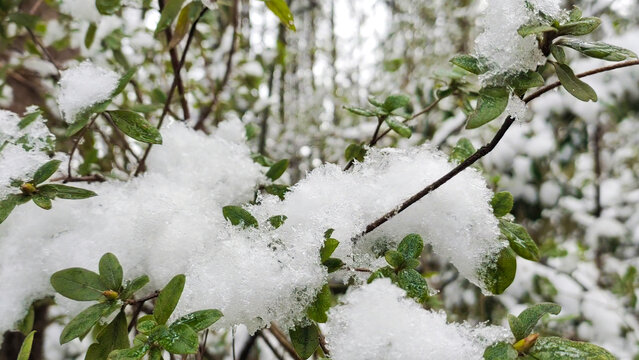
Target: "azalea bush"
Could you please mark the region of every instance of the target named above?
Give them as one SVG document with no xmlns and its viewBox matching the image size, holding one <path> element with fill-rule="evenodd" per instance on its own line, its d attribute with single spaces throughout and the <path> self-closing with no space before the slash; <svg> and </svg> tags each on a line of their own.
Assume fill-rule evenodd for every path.
<svg viewBox="0 0 639 360">
<path fill-rule="evenodd" d="M 632 35 L 637 19 L 618 8 L 601 11 L 592 3 L 564 8 L 555 0 L 525 0 L 419 4 L 405 0 L 369 7 L 342 2 L 153 0 L 0 1 L 0 77 L 0 186 L 0 330 L 4 332 L 0 359 L 82 358 L 87 359 L 288 359 L 629 359 L 637 353 L 636 242 L 639 238 L 636 121 L 638 62 Z M 347 22 L 364 29 L 382 27 L 379 50 L 357 36 L 349 43 Z M 614 42 L 602 41 L 599 31 L 615 32 Z M 387 27 L 378 22 L 384 13 L 391 21 Z"/>
</svg>

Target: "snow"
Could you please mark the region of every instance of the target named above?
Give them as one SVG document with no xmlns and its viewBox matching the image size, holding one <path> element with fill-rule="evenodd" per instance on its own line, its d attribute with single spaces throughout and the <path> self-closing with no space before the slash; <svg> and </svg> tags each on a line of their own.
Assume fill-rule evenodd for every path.
<svg viewBox="0 0 639 360">
<path fill-rule="evenodd" d="M 259 229 L 243 229 L 232 226 L 223 219 L 221 209 L 224 205 L 245 203 L 252 199 L 256 184 L 264 180 L 264 169 L 253 162 L 243 138 L 244 129 L 240 121 L 226 121 L 212 138 L 175 123 L 163 131 L 164 145 L 155 148 L 148 160 L 149 171 L 145 176 L 126 182 L 110 182 L 88 186 L 100 196 L 82 201 L 55 201 L 55 211 L 43 212 L 30 204 L 18 207 L 0 229 L 0 236 L 9 240 L 0 244 L 0 263 L 5 264 L 0 270 L 0 292 L 8 294 L 0 307 L 0 329 L 6 329 L 22 315 L 15 308 L 25 308 L 30 300 L 52 293 L 47 280 L 54 271 L 72 266 L 94 269 L 102 253 L 113 252 L 121 259 L 128 277 L 147 273 L 153 279 L 148 291 L 160 288 L 175 274 L 186 273 L 187 284 L 176 315 L 207 308 L 219 308 L 225 315 L 215 326 L 220 328 L 243 323 L 252 332 L 274 321 L 285 329 L 297 321 L 326 280 L 326 270 L 319 262 L 319 251 L 323 243 L 323 234 L 329 228 L 335 228 L 334 236 L 342 242 L 335 255 L 354 265 L 379 266 L 382 261 L 373 251 L 376 247 L 393 246 L 407 233 L 420 233 L 439 255 L 449 260 L 471 281 L 482 287 L 477 273 L 505 245 L 498 237 L 497 223 L 488 204 L 492 193 L 477 170 L 467 170 L 363 239 L 350 242 L 368 224 L 452 168 L 443 154 L 425 146 L 411 150 L 371 150 L 365 162 L 346 172 L 334 165 L 321 166 L 296 185 L 283 202 L 274 196 L 266 196 L 261 204 L 248 207 L 262 225 Z M 286 214 L 287 220 L 278 230 L 266 225 L 268 217 Z M 69 314 L 78 311 L 77 304 L 61 299 L 61 303 Z M 25 253 L 35 254 L 18 263 L 9 260 Z M 31 219 L 33 226 L 22 227 L 24 218 Z"/>
<path fill-rule="evenodd" d="M 478 56 L 487 60 L 490 70 L 481 77 L 483 83 L 499 83 L 507 75 L 513 75 L 523 71 L 535 70 L 537 66 L 545 63 L 546 59 L 540 49 L 535 36 L 528 36 L 523 38 L 516 32 L 520 27 L 532 21 L 538 20 L 536 15 L 527 8 L 524 0 L 505 1 L 501 0 L 488 0 L 487 5 L 478 23 L 485 29 L 475 40 L 475 50 Z M 559 16 L 561 12 L 557 0 L 538 0 L 529 2 L 537 8 L 552 16 Z"/>
<path fill-rule="evenodd" d="M 28 126 L 21 130 L 18 125 L 21 119 L 18 115 L 12 112 L 0 109 L 0 200 L 4 199 L 9 193 L 18 193 L 17 188 L 9 186 L 13 179 L 27 181 L 32 177 L 36 169 L 51 159 L 46 152 L 50 148 L 49 144 L 54 138 L 45 125 L 41 116 L 39 116 Z M 30 108 L 26 114 L 37 111 L 37 108 Z"/>
<path fill-rule="evenodd" d="M 509 340 L 510 336 L 507 329 L 495 326 L 489 327 L 483 326 L 473 327 L 467 324 L 447 323 L 445 312 L 436 312 L 424 309 L 411 299 L 405 298 L 405 292 L 391 283 L 389 279 L 379 279 L 370 284 L 351 290 L 341 300 L 341 304 L 329 310 L 329 320 L 326 324 L 326 341 L 333 360 L 382 360 L 401 359 L 410 360 L 433 359 L 482 359 L 483 350 L 494 342 Z"/>
<path fill-rule="evenodd" d="M 63 0 L 60 6 L 60 11 L 71 16 L 75 19 L 82 20 L 98 23 L 102 16 L 98 11 L 94 1 L 80 0 Z"/>
<path fill-rule="evenodd" d="M 73 123 L 77 114 L 84 109 L 90 106 L 109 99 L 112 93 L 116 89 L 120 77 L 116 72 L 96 66 L 91 62 L 87 60 L 62 72 L 58 90 L 57 101 L 67 123 Z"/>
<path fill-rule="evenodd" d="M 425 145 L 408 150 L 386 149 L 370 149 L 364 163 L 357 163 L 349 172 L 344 172 L 336 165 L 328 164 L 316 169 L 294 187 L 282 203 L 274 196 L 267 196 L 260 205 L 249 210 L 263 220 L 274 214 L 284 214 L 289 217 L 286 223 L 300 231 L 310 231 L 317 236 L 329 228 L 335 228 L 333 236 L 341 242 L 335 254 L 352 267 L 373 267 L 379 264 L 377 250 L 395 245 L 408 233 L 419 233 L 439 256 L 452 262 L 464 277 L 483 288 L 483 284 L 477 274 L 505 245 L 499 238 L 497 222 L 489 205 L 492 194 L 481 175 L 474 169 L 466 170 L 377 229 L 363 238 L 351 243 L 369 224 L 452 169 L 454 164 L 449 163 L 443 153 Z"/>
</svg>

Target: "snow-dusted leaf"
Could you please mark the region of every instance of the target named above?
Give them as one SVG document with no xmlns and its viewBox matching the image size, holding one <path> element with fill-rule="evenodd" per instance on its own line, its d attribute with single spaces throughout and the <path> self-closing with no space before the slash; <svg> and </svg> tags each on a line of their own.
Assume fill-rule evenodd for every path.
<svg viewBox="0 0 639 360">
<path fill-rule="evenodd" d="M 407 126 L 401 122 L 389 117 L 385 119 L 386 124 L 396 133 L 405 138 L 410 138 L 412 135 L 412 130 Z"/>
<path fill-rule="evenodd" d="M 33 185 L 37 185 L 45 181 L 51 177 L 57 170 L 61 164 L 61 160 L 51 160 L 40 167 L 36 171 L 33 177 Z"/>
<path fill-rule="evenodd" d="M 503 113 L 507 106 L 509 97 L 509 93 L 507 89 L 502 87 L 489 87 L 479 90 L 479 99 L 475 111 L 469 116 L 466 128 L 469 129 L 473 129 L 481 126 L 493 120 Z"/>
<path fill-rule="evenodd" d="M 208 328 L 216 322 L 223 316 L 222 312 L 216 309 L 211 309 L 207 310 L 202 310 L 187 314 L 181 317 L 172 324 L 172 326 L 179 324 L 187 325 L 192 328 L 195 332 L 199 332 Z"/>
<path fill-rule="evenodd" d="M 606 350 L 596 345 L 584 342 L 579 342 L 557 337 L 540 337 L 528 353 L 530 359 L 542 360 L 573 359 L 611 360 L 617 359 L 616 357 Z"/>
<path fill-rule="evenodd" d="M 485 360 L 516 360 L 518 356 L 518 352 L 514 349 L 512 345 L 506 342 L 500 342 L 494 344 L 490 346 L 484 351 L 483 358 Z"/>
<path fill-rule="evenodd" d="M 567 23 L 561 24 L 558 28 L 559 32 L 558 35 L 572 35 L 576 36 L 585 35 L 590 33 L 599 27 L 602 21 L 598 18 L 592 17 L 586 17 L 576 21 L 572 21 Z"/>
<path fill-rule="evenodd" d="M 486 71 L 482 69 L 482 64 L 478 58 L 470 55 L 457 55 L 450 60 L 450 62 L 459 67 L 472 73 L 477 75 L 481 74 Z"/>
<path fill-rule="evenodd" d="M 93 305 L 83 311 L 70 321 L 63 330 L 60 336 L 60 344 L 64 344 L 74 339 L 82 336 L 88 333 L 90 330 L 103 316 L 108 314 L 110 310 L 114 308 L 114 304 L 110 302 L 105 302 Z M 120 306 L 117 303 L 116 308 Z"/>
<path fill-rule="evenodd" d="M 563 38 L 556 44 L 571 48 L 587 56 L 610 61 L 621 61 L 633 58 L 637 58 L 637 54 L 629 50 L 616 46 L 601 42 L 595 42 L 579 40 L 577 39 Z"/>
<path fill-rule="evenodd" d="M 515 318 L 509 316 L 509 324 L 516 341 L 518 341 L 524 338 L 530 334 L 537 323 L 545 314 L 550 314 L 557 315 L 561 310 L 561 306 L 553 303 L 540 303 L 531 306 L 524 310 Z"/>
</svg>

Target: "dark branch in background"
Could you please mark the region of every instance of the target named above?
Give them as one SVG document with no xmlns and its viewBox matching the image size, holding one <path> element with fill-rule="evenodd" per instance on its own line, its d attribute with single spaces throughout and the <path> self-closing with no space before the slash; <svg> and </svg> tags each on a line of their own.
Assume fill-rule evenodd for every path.
<svg viewBox="0 0 639 360">
<path fill-rule="evenodd" d="M 378 135 L 380 128 L 384 121 L 384 118 L 380 117 L 378 120 L 378 124 L 375 130 L 373 137 L 369 143 L 369 147 L 375 146 L 377 142 L 388 134 L 391 130 L 390 128 L 385 130 L 385 131 Z M 427 113 L 435 107 L 443 98 L 438 98 L 429 105 L 426 108 L 415 114 L 411 117 L 402 121 L 404 124 L 415 119 L 418 117 Z M 354 160 L 352 158 L 344 168 L 343 171 L 349 170 L 354 164 Z"/>
<path fill-rule="evenodd" d="M 600 217 L 602 211 L 601 198 L 601 154 L 600 156 L 601 148 L 601 143 L 603 132 L 602 126 L 599 121 L 598 121 L 595 127 L 593 143 L 594 169 L 595 202 L 595 206 L 594 213 L 595 217 Z"/>
<path fill-rule="evenodd" d="M 264 341 L 271 351 L 274 356 L 279 360 L 284 360 L 283 356 L 279 354 L 277 350 L 266 336 L 265 336 L 261 330 L 257 332 L 257 336 L 258 336 Z"/>
<path fill-rule="evenodd" d="M 468 158 L 446 174 L 411 197 L 406 200 L 397 207 L 368 225 L 366 228 L 358 237 L 369 233 L 409 207 L 431 192 L 438 188 L 450 180 L 455 176 L 467 168 L 492 151 L 503 137 L 515 120 L 508 116 L 501 127 L 490 142 L 479 149 Z M 639 58 L 638 60 L 628 61 L 591 70 L 577 75 L 580 78 L 620 68 L 639 65 Z M 527 103 L 537 98 L 543 94 L 561 85 L 559 81 L 545 86 L 522 99 Z"/>
<path fill-rule="evenodd" d="M 174 79 L 177 79 L 177 84 L 178 92 L 180 96 L 180 100 L 183 112 L 184 120 L 188 120 L 190 117 L 190 113 L 188 108 L 188 104 L 185 95 L 185 91 L 183 83 L 180 72 L 182 67 L 179 62 L 176 47 L 172 47 L 169 49 L 170 59 L 174 74 Z M 171 27 L 169 25 L 164 31 L 166 38 L 166 43 L 169 44 L 171 43 L 172 37 Z M 164 7 L 164 0 L 159 0 L 160 12 Z"/>
<path fill-rule="evenodd" d="M 196 26 L 199 21 L 209 8 L 205 7 L 201 12 L 198 17 L 193 23 L 190 29 L 189 33 L 177 70 L 174 75 L 174 79 L 170 89 L 161 115 L 158 123 L 157 128 L 160 129 L 167 114 L 168 114 L 170 105 L 176 88 L 179 77 L 179 73 L 184 65 L 186 56 L 195 34 Z M 153 144 L 149 144 L 145 151 L 141 160 L 135 172 L 134 176 L 138 176 L 145 167 L 145 162 L 149 154 Z"/>
<path fill-rule="evenodd" d="M 198 120 L 194 126 L 194 129 L 199 130 L 204 130 L 204 122 L 215 108 L 219 101 L 219 98 L 230 77 L 233 61 L 233 57 L 236 50 L 237 35 L 238 29 L 238 0 L 233 0 L 233 4 L 231 12 L 232 36 L 232 41 L 227 60 L 226 69 L 222 81 L 214 91 L 213 98 L 209 104 L 205 105 L 198 118 Z"/>
</svg>

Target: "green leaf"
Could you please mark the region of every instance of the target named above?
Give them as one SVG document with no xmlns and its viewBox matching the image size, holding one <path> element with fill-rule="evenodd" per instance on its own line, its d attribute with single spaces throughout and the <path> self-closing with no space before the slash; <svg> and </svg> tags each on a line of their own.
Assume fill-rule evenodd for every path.
<svg viewBox="0 0 639 360">
<path fill-rule="evenodd" d="M 337 258 L 330 258 L 321 263 L 328 268 L 327 269 L 328 273 L 331 273 L 340 269 L 344 264 L 342 260 Z"/>
<path fill-rule="evenodd" d="M 492 345 L 485 349 L 483 356 L 483 360 L 516 360 L 518 356 L 518 352 L 514 349 L 512 345 L 506 342 L 500 342 Z"/>
<path fill-rule="evenodd" d="M 172 326 L 182 324 L 187 325 L 192 328 L 195 332 L 199 332 L 208 328 L 216 322 L 223 316 L 222 312 L 216 309 L 210 309 L 208 310 L 202 310 L 198 311 L 185 315 L 181 317 L 172 324 Z"/>
<path fill-rule="evenodd" d="M 412 135 L 412 130 L 407 126 L 401 122 L 391 118 L 386 118 L 385 121 L 386 123 L 391 129 L 402 137 L 406 138 L 410 138 Z"/>
<path fill-rule="evenodd" d="M 223 209 L 223 215 L 226 220 L 231 222 L 231 224 L 236 226 L 241 225 L 245 228 L 249 227 L 253 227 L 257 228 L 258 224 L 257 220 L 246 210 L 238 206 L 224 206 Z"/>
<path fill-rule="evenodd" d="M 34 337 L 34 336 L 36 332 L 35 330 L 29 333 L 26 337 L 22 344 L 19 352 L 17 358 L 17 360 L 28 360 L 30 356 Z"/>
<path fill-rule="evenodd" d="M 289 191 L 289 187 L 288 185 L 276 184 L 271 184 L 264 187 L 264 190 L 268 193 L 279 197 L 280 200 L 284 200 L 285 196 L 285 194 Z"/>
<path fill-rule="evenodd" d="M 96 6 L 99 12 L 104 15 L 110 15 L 116 12 L 120 7 L 120 0 L 96 0 Z"/>
<path fill-rule="evenodd" d="M 158 326 L 158 325 L 153 315 L 147 315 L 140 318 L 139 319 L 136 327 L 139 332 L 143 334 L 147 334 L 151 332 L 154 328 Z"/>
<path fill-rule="evenodd" d="M 593 88 L 584 82 L 577 78 L 571 68 L 567 65 L 553 62 L 554 68 L 561 83 L 567 91 L 581 101 L 597 101 L 597 95 Z"/>
<path fill-rule="evenodd" d="M 17 205 L 18 205 L 17 200 L 17 195 L 10 195 L 10 196 L 0 202 L 0 224 L 3 223 Z"/>
<path fill-rule="evenodd" d="M 536 244 L 532 239 L 524 227 L 520 225 L 503 219 L 499 219 L 499 227 L 501 232 L 509 242 L 512 249 L 520 256 L 525 259 L 533 261 L 539 261 L 539 250 Z"/>
<path fill-rule="evenodd" d="M 509 86 L 516 90 L 524 90 L 536 87 L 543 86 L 545 82 L 542 76 L 538 72 L 532 71 L 527 72 L 521 72 L 514 76 L 507 79 Z"/>
<path fill-rule="evenodd" d="M 421 263 L 419 259 L 412 258 L 410 259 L 406 259 L 404 264 L 404 268 L 408 269 L 412 269 L 416 268 L 421 265 Z"/>
<path fill-rule="evenodd" d="M 277 215 L 269 218 L 268 221 L 271 225 L 272 226 L 276 229 L 283 225 L 285 221 L 287 218 L 287 216 L 283 215 Z"/>
<path fill-rule="evenodd" d="M 404 269 L 399 272 L 398 277 L 398 284 L 402 289 L 406 290 L 408 296 L 412 298 L 416 299 L 420 302 L 424 302 L 428 298 L 429 294 L 428 286 L 425 280 L 421 274 L 414 269 Z"/>
<path fill-rule="evenodd" d="M 33 202 L 38 206 L 43 209 L 48 210 L 50 210 L 52 207 L 51 199 L 44 195 L 37 193 L 32 196 L 32 198 Z"/>
<path fill-rule="evenodd" d="M 353 143 L 348 146 L 345 151 L 345 160 L 348 162 L 352 161 L 350 160 L 355 160 L 359 162 L 363 162 L 366 154 L 367 150 L 364 148 L 359 144 L 357 144 Z"/>
<path fill-rule="evenodd" d="M 332 300 L 332 296 L 329 285 L 325 284 L 317 295 L 315 299 L 312 304 L 308 307 L 307 311 L 307 315 L 310 319 L 319 323 L 324 323 L 328 320 L 327 316 L 327 312 L 331 306 Z"/>
<path fill-rule="evenodd" d="M 88 332 L 112 306 L 113 304 L 109 302 L 104 302 L 93 305 L 83 311 L 68 323 L 63 330 L 60 336 L 60 344 L 64 344 L 74 339 L 82 336 Z"/>
<path fill-rule="evenodd" d="M 571 48 L 587 56 L 610 61 L 621 61 L 633 58 L 637 58 L 637 54 L 629 50 L 616 46 L 601 42 L 594 42 L 565 38 L 557 42 L 557 45 Z"/>
<path fill-rule="evenodd" d="M 174 354 L 193 354 L 198 351 L 199 341 L 197 334 L 191 327 L 185 324 L 173 324 L 167 328 L 159 335 L 155 341 L 166 350 Z"/>
<path fill-rule="evenodd" d="M 303 359 L 307 359 L 312 356 L 319 345 L 319 334 L 317 326 L 314 324 L 303 326 L 297 326 L 289 331 L 289 335 L 293 346 L 297 354 Z"/>
<path fill-rule="evenodd" d="M 502 249 L 497 257 L 494 261 L 489 261 L 483 266 L 483 270 L 478 274 L 484 284 L 487 290 L 494 294 L 500 294 L 504 292 L 513 281 L 516 273 L 516 264 L 517 264 L 514 252 L 512 251 L 510 247 L 506 247 Z"/>
<path fill-rule="evenodd" d="M 26 13 L 19 12 L 11 14 L 6 18 L 10 21 L 16 24 L 34 30 L 37 25 L 39 19 L 37 16 Z"/>
<path fill-rule="evenodd" d="M 542 34 L 548 32 L 557 33 L 558 29 L 548 25 L 536 24 L 527 24 L 521 26 L 517 31 L 520 36 L 524 38 L 529 35 L 535 35 Z"/>
<path fill-rule="evenodd" d="M 84 199 L 96 196 L 98 195 L 93 191 L 75 187 L 59 184 L 48 184 L 39 187 L 38 190 L 39 192 L 43 192 L 52 197 L 56 197 L 62 199 L 69 199 L 73 200 L 80 199 Z"/>
<path fill-rule="evenodd" d="M 401 66 L 402 65 L 404 60 L 401 58 L 394 58 L 396 59 L 384 60 L 383 63 L 383 67 L 385 71 L 390 72 L 394 72 L 398 70 Z"/>
<path fill-rule="evenodd" d="M 540 337 L 529 351 L 528 355 L 537 360 L 559 360 L 558 354 L 563 359 L 577 359 L 600 360 L 613 360 L 617 358 L 606 350 L 595 345 L 583 342 L 578 342 L 556 337 Z"/>
<path fill-rule="evenodd" d="M 569 12 L 569 20 L 572 22 L 579 20 L 582 18 L 582 12 L 580 8 L 575 5 L 573 5 L 573 9 Z"/>
<path fill-rule="evenodd" d="M 51 284 L 56 291 L 62 295 L 73 300 L 82 301 L 89 301 L 98 300 L 101 298 L 103 291 L 108 290 L 106 286 L 102 282 L 98 274 L 82 268 L 70 268 L 56 272 L 52 275 L 50 280 Z"/>
<path fill-rule="evenodd" d="M 72 118 L 73 122 L 67 129 L 64 136 L 70 137 L 74 135 L 78 132 L 88 124 L 93 114 L 98 113 L 104 112 L 108 106 L 111 102 L 111 98 L 101 102 L 90 106 L 82 110 Z"/>
<path fill-rule="evenodd" d="M 128 349 L 115 350 L 110 353 L 107 360 L 137 360 L 142 359 L 144 355 L 148 352 L 150 345 L 143 343 L 145 344 L 140 344 Z"/>
<path fill-rule="evenodd" d="M 377 115 L 377 113 L 373 111 L 366 109 L 357 107 L 345 106 L 344 107 L 345 109 L 350 112 L 356 115 L 367 117 L 372 117 Z"/>
<path fill-rule="evenodd" d="M 403 256 L 406 259 L 414 258 L 415 259 L 419 257 L 423 251 L 424 243 L 420 235 L 416 234 L 409 234 L 403 238 L 403 239 L 399 244 L 397 249 Z"/>
<path fill-rule="evenodd" d="M 388 264 L 397 269 L 401 267 L 404 263 L 406 259 L 405 258 L 399 251 L 393 250 L 388 250 L 385 254 L 385 260 L 386 260 Z"/>
<path fill-rule="evenodd" d="M 553 303 L 539 303 L 527 308 L 518 315 L 516 322 L 509 317 L 509 322 L 512 332 L 515 337 L 516 341 L 518 341 L 524 338 L 530 334 L 537 323 L 544 315 L 549 313 L 556 315 L 561 311 L 561 306 Z"/>
<path fill-rule="evenodd" d="M 457 55 L 450 60 L 450 62 L 459 67 L 472 73 L 477 75 L 481 74 L 485 72 L 479 59 L 473 56 L 469 55 Z"/>
<path fill-rule="evenodd" d="M 461 163 L 469 157 L 476 152 L 476 150 L 470 141 L 466 138 L 460 138 L 450 154 L 449 160 L 457 163 Z"/>
<path fill-rule="evenodd" d="M 37 110 L 29 113 L 22 118 L 18 124 L 19 129 L 23 129 L 25 128 L 35 121 L 38 117 L 42 115 L 42 111 L 41 110 Z"/>
<path fill-rule="evenodd" d="M 389 113 L 397 109 L 402 108 L 409 104 L 410 100 L 408 96 L 399 94 L 401 95 L 392 95 L 387 97 L 384 102 L 381 106 L 382 109 L 388 113 Z"/>
<path fill-rule="evenodd" d="M 509 98 L 509 93 L 507 89 L 502 87 L 487 87 L 489 88 L 484 88 L 479 91 L 479 99 L 475 111 L 469 116 L 466 128 L 469 129 L 473 129 L 481 126 L 493 120 L 503 113 L 507 106 Z"/>
<path fill-rule="evenodd" d="M 160 132 L 143 117 L 139 114 L 131 111 L 121 110 L 115 110 L 108 112 L 116 126 L 124 133 L 134 139 L 143 142 L 153 144 L 162 144 L 162 138 Z"/>
<path fill-rule="evenodd" d="M 167 0 L 163 9 L 162 10 L 161 15 L 155 30 L 156 36 L 160 32 L 166 29 L 171 25 L 173 21 L 177 16 L 183 4 L 184 0 Z"/>
<path fill-rule="evenodd" d="M 550 48 L 551 52 L 551 53 L 557 62 L 564 64 L 567 62 L 565 53 L 563 49 L 555 44 L 551 44 Z"/>
<path fill-rule="evenodd" d="M 93 22 L 91 22 L 87 31 L 85 35 L 84 42 L 85 47 L 88 49 L 90 48 L 94 41 L 97 28 L 96 24 Z"/>
<path fill-rule="evenodd" d="M 321 262 L 328 260 L 338 246 L 339 245 L 339 241 L 333 238 L 328 238 L 327 240 L 326 238 L 323 246 L 320 250 L 320 256 Z"/>
<path fill-rule="evenodd" d="M 33 304 L 29 307 L 29 308 L 25 317 L 18 322 L 17 327 L 18 330 L 25 335 L 28 335 L 33 329 L 34 322 L 35 318 L 35 314 Z"/>
<path fill-rule="evenodd" d="M 158 347 L 151 347 L 148 359 L 151 360 L 163 360 L 162 353 L 163 352 L 162 348 Z"/>
<path fill-rule="evenodd" d="M 102 257 L 99 262 L 99 275 L 102 282 L 105 285 L 110 289 L 118 292 L 122 284 L 123 278 L 123 270 L 117 258 L 114 254 L 110 253 L 105 253 Z"/>
<path fill-rule="evenodd" d="M 51 177 L 57 170 L 61 164 L 61 160 L 51 160 L 46 163 L 37 169 L 33 177 L 33 185 L 37 185 L 45 181 Z"/>
<path fill-rule="evenodd" d="M 186 35 L 189 31 L 191 24 L 196 20 L 203 8 L 203 4 L 199 1 L 193 1 L 188 4 L 180 11 L 175 28 L 174 32 L 173 32 L 171 41 L 169 42 L 168 47 L 170 49 L 174 48 Z"/>
<path fill-rule="evenodd" d="M 589 34 L 593 31 L 598 28 L 602 21 L 598 18 L 592 17 L 585 17 L 587 18 L 582 18 L 578 21 L 574 21 L 559 25 L 558 29 L 559 31 L 558 35 L 573 35 L 577 36 Z"/>
<path fill-rule="evenodd" d="M 130 345 L 128 335 L 127 322 L 125 314 L 121 310 L 113 321 L 98 333 L 95 343 L 91 344 L 86 353 L 85 360 L 101 360 L 106 359 L 111 351 L 119 349 L 124 349 L 129 348 Z"/>
<path fill-rule="evenodd" d="M 122 92 L 130 81 L 136 72 L 137 71 L 137 67 L 133 67 L 129 69 L 128 69 L 126 73 L 121 77 L 120 78 L 118 82 L 118 85 L 114 91 L 110 95 L 112 98 L 116 96 Z"/>
<path fill-rule="evenodd" d="M 280 19 L 281 23 L 291 30 L 296 31 L 294 23 L 294 19 L 292 14 L 285 0 L 264 0 L 265 3 L 269 10 Z"/>
<path fill-rule="evenodd" d="M 127 281 L 124 286 L 124 288 L 121 294 L 121 299 L 128 299 L 135 294 L 134 293 L 144 287 L 149 281 L 148 275 L 143 275 L 131 281 Z"/>
<path fill-rule="evenodd" d="M 185 283 L 185 275 L 181 274 L 172 278 L 167 285 L 163 288 L 158 296 L 153 314 L 158 324 L 162 325 L 166 323 L 170 316 L 173 312 L 181 296 Z"/>
<path fill-rule="evenodd" d="M 510 212 L 514 204 L 514 200 L 512 194 L 506 191 L 495 193 L 491 201 L 491 205 L 493 210 L 494 215 L 497 217 L 502 217 Z"/>
<path fill-rule="evenodd" d="M 289 165 L 289 161 L 288 159 L 284 159 L 277 162 L 273 165 L 272 165 L 265 175 L 273 181 L 274 181 L 281 177 L 287 169 Z"/>
<path fill-rule="evenodd" d="M 371 274 L 367 280 L 367 283 L 370 283 L 377 279 L 382 278 L 390 278 L 393 282 L 396 278 L 395 270 L 391 267 L 389 266 L 385 266 L 375 271 Z"/>
</svg>

